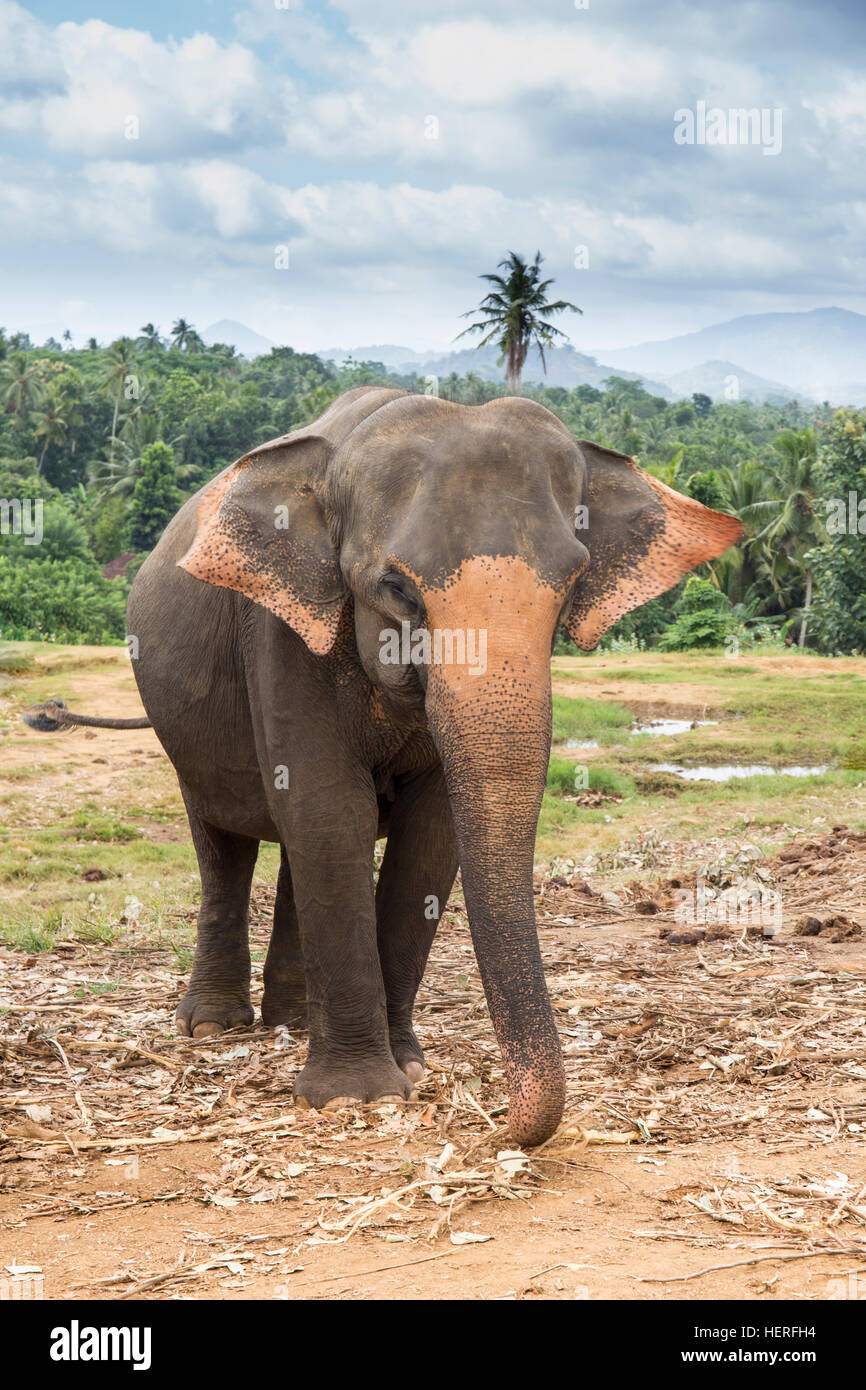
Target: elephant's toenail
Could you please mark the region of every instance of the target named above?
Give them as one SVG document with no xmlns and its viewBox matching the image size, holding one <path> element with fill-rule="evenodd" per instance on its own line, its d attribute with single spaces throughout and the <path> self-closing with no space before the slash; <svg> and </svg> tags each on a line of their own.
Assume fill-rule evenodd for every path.
<svg viewBox="0 0 866 1390">
<path fill-rule="evenodd" d="M 211 1037 L 220 1033 L 224 1030 L 221 1025 L 214 1021 L 206 1021 L 196 1025 L 193 1030 L 193 1037 L 197 1039 Z"/>
<path fill-rule="evenodd" d="M 324 1105 L 323 1110 L 329 1112 L 355 1107 L 362 1102 L 356 1098 L 345 1096 L 339 1096 L 333 1098 Z"/>
</svg>

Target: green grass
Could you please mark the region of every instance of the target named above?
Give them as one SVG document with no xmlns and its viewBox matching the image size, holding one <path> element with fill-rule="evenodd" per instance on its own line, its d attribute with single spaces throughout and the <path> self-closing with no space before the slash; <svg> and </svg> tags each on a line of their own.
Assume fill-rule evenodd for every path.
<svg viewBox="0 0 866 1390">
<path fill-rule="evenodd" d="M 614 854 L 623 844 L 756 840 L 779 843 L 795 830 L 822 832 L 838 821 L 866 829 L 866 660 L 821 661 L 791 650 L 737 660 L 711 655 L 603 654 L 553 660 L 553 678 L 574 694 L 554 695 L 554 747 L 541 812 L 536 858 Z M 92 767 L 94 755 L 115 760 L 114 746 L 71 735 L 38 737 L 18 722 L 14 712 L 52 694 L 63 694 L 73 708 L 111 710 L 115 691 L 133 680 L 122 648 L 97 651 L 35 644 L 12 644 L 36 665 L 11 674 L 0 669 L 0 686 L 11 723 L 0 743 L 0 942 L 31 953 L 50 951 L 60 939 L 123 951 L 138 941 L 167 948 L 179 973 L 189 973 L 195 936 L 194 911 L 199 898 L 198 868 L 173 770 L 166 758 L 147 758 L 114 780 L 110 797 L 103 790 L 105 767 Z M 689 783 L 655 770 L 658 763 L 831 763 L 827 776 L 798 780 L 770 776 L 721 784 Z M 667 708 L 721 721 L 674 738 L 634 737 L 628 732 L 637 715 L 650 718 Z M 580 806 L 574 799 L 577 765 L 585 767 L 587 788 L 617 796 L 596 806 Z M 274 885 L 279 865 L 279 847 L 262 845 L 255 883 Z M 129 896 L 142 903 L 138 928 L 130 929 L 121 919 Z M 128 747 L 157 748 L 152 733 L 140 731 Z M 598 748 L 565 751 L 569 739 L 598 742 Z M 96 883 L 82 878 L 94 866 L 109 876 Z"/>
<path fill-rule="evenodd" d="M 107 842 L 124 842 L 142 838 L 142 831 L 136 827 L 127 824 L 108 814 L 102 813 L 91 803 L 87 803 L 84 808 L 73 813 L 72 824 L 78 833 L 76 837 L 80 840 L 91 840 Z"/>
<path fill-rule="evenodd" d="M 28 914 L 14 914 L 6 917 L 0 928 L 0 943 L 11 949 L 33 954 L 49 952 L 53 949 L 64 927 L 63 915 L 55 910 L 44 913 Z"/>
<path fill-rule="evenodd" d="M 120 982 L 116 981 L 87 981 L 84 986 L 73 991 L 76 998 L 85 998 L 89 996 L 101 996 L 113 993 L 121 988 Z"/>
<path fill-rule="evenodd" d="M 113 945 L 119 937 L 119 929 L 106 921 L 83 920 L 75 924 L 73 933 L 76 940 L 84 944 L 99 945 L 97 944 Z"/>
<path fill-rule="evenodd" d="M 176 941 L 172 941 L 171 947 L 176 965 L 179 972 L 187 975 L 191 971 L 194 955 L 194 948 L 187 945 L 183 945 Z"/>
<path fill-rule="evenodd" d="M 604 766 L 593 765 L 588 767 L 553 752 L 550 759 L 546 782 L 546 790 L 553 794 L 575 795 L 586 789 L 622 796 L 634 794 L 636 788 L 634 779 L 628 775 Z"/>
<path fill-rule="evenodd" d="M 18 675 L 32 671 L 35 663 L 31 654 L 11 648 L 1 648 L 0 653 L 0 675 Z"/>
<path fill-rule="evenodd" d="M 583 698 L 572 698 L 553 694 L 553 743 L 562 743 L 572 738 L 582 740 L 613 741 L 631 725 L 635 716 L 622 705 Z"/>
<path fill-rule="evenodd" d="M 677 761 L 800 763 L 836 763 L 853 768 L 866 768 L 866 731 L 863 718 L 866 707 L 866 681 L 859 661 L 854 669 L 826 670 L 827 661 L 793 650 L 759 665 L 757 661 L 660 656 L 650 652 L 611 664 L 602 657 L 561 666 L 561 658 L 554 660 L 554 679 L 581 680 L 583 695 L 592 702 L 589 686 L 621 681 L 652 683 L 664 688 L 664 699 L 672 708 L 682 703 L 701 717 L 706 703 L 706 717 L 720 720 L 718 727 L 695 730 L 671 740 L 652 739 L 656 760 L 671 761 L 674 747 Z M 630 750 L 622 751 L 618 760 L 629 761 Z M 689 686 L 700 686 L 700 692 L 689 693 Z"/>
</svg>

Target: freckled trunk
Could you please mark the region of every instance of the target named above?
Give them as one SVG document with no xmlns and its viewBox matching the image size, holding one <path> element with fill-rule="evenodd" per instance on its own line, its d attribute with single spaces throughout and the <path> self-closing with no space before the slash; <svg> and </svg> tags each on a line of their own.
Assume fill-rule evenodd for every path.
<svg viewBox="0 0 866 1390">
<path fill-rule="evenodd" d="M 510 1097 L 509 1124 L 515 1140 L 522 1145 L 540 1144 L 554 1132 L 563 1112 L 565 1086 L 561 1052 L 543 970 L 535 920 L 532 879 L 534 842 L 549 757 L 551 721 L 549 665 L 546 661 L 531 692 L 499 677 L 478 679 L 478 689 L 453 690 L 445 679 L 431 677 L 426 704 L 431 730 L 443 762 L 457 835 L 463 883 L 472 937 L 493 1023 L 503 1054 Z"/>
</svg>

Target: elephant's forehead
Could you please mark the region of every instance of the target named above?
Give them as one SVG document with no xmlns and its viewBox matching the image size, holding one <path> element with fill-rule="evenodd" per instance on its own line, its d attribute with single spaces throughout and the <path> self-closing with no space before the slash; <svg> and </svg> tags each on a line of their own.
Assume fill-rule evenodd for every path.
<svg viewBox="0 0 866 1390">
<path fill-rule="evenodd" d="M 532 402 L 501 402 L 506 409 L 470 408 L 416 397 L 393 402 L 365 423 L 341 452 L 331 499 L 342 520 L 344 551 L 355 565 L 394 563 L 417 576 L 424 587 L 438 583 L 475 555 L 520 556 L 558 590 L 576 563 L 575 509 L 582 500 L 585 475 L 583 458 L 576 444 L 558 420 Z"/>
<path fill-rule="evenodd" d="M 552 525 L 558 512 L 568 516 L 582 499 L 584 474 L 581 456 L 571 440 L 550 439 L 546 432 L 522 432 L 515 436 L 499 428 L 432 430 L 422 428 L 403 432 L 397 437 L 372 439 L 363 454 L 345 463 L 339 489 L 346 502 L 349 518 L 376 540 L 407 524 L 419 533 L 449 531 L 455 539 L 463 536 L 473 554 L 482 540 L 518 546 L 534 532 Z"/>
<path fill-rule="evenodd" d="M 453 483 L 456 475 L 472 475 L 489 482 L 504 476 L 530 482 L 549 477 L 552 470 L 564 473 L 573 472 L 579 463 L 579 453 L 573 440 L 549 428 L 546 422 L 484 415 L 480 409 L 458 417 L 437 417 L 400 428 L 383 429 L 366 440 L 352 460 L 365 471 L 374 469 L 384 474 L 407 472 L 422 475 L 432 483 L 441 478 L 444 483 Z"/>
</svg>

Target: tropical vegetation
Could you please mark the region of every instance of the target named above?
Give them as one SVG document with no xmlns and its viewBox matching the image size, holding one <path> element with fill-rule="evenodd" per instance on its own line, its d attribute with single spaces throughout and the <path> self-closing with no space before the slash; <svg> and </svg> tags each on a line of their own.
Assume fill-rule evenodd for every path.
<svg viewBox="0 0 866 1390">
<path fill-rule="evenodd" d="M 342 390 L 376 381 L 424 392 L 430 385 L 421 376 L 389 374 L 381 364 L 348 360 L 340 365 L 283 346 L 248 362 L 230 344 L 205 345 L 193 324 L 179 316 L 166 336 L 150 321 L 136 335 L 80 348 L 51 339 L 39 347 L 23 334 L 0 332 L 0 637 L 83 642 L 123 642 L 125 601 L 130 579 L 180 503 L 230 462 L 258 443 L 314 420 Z M 727 640 L 786 643 L 834 653 L 866 653 L 866 517 L 859 517 L 859 498 L 866 499 L 866 413 L 797 403 L 714 402 L 705 394 L 672 401 L 648 392 L 638 380 L 611 375 L 601 387 L 523 386 L 524 393 L 552 410 L 575 435 L 630 454 L 663 482 L 716 508 L 737 514 L 744 523 L 744 540 L 685 584 L 622 619 L 605 642 L 620 649 L 723 644 Z M 439 379 L 439 395 L 474 405 L 516 390 L 531 341 L 547 346 L 556 334 L 549 315 L 575 306 L 547 299 L 551 281 L 540 279 L 540 256 L 530 265 L 512 255 L 488 298 L 485 332 L 498 335 L 512 381 L 491 383 L 472 371 Z M 15 499 L 42 503 L 42 539 L 34 545 L 16 524 Z M 518 277 L 525 277 L 522 313 L 509 321 L 504 306 Z M 558 649 L 572 650 L 563 633 Z"/>
</svg>

